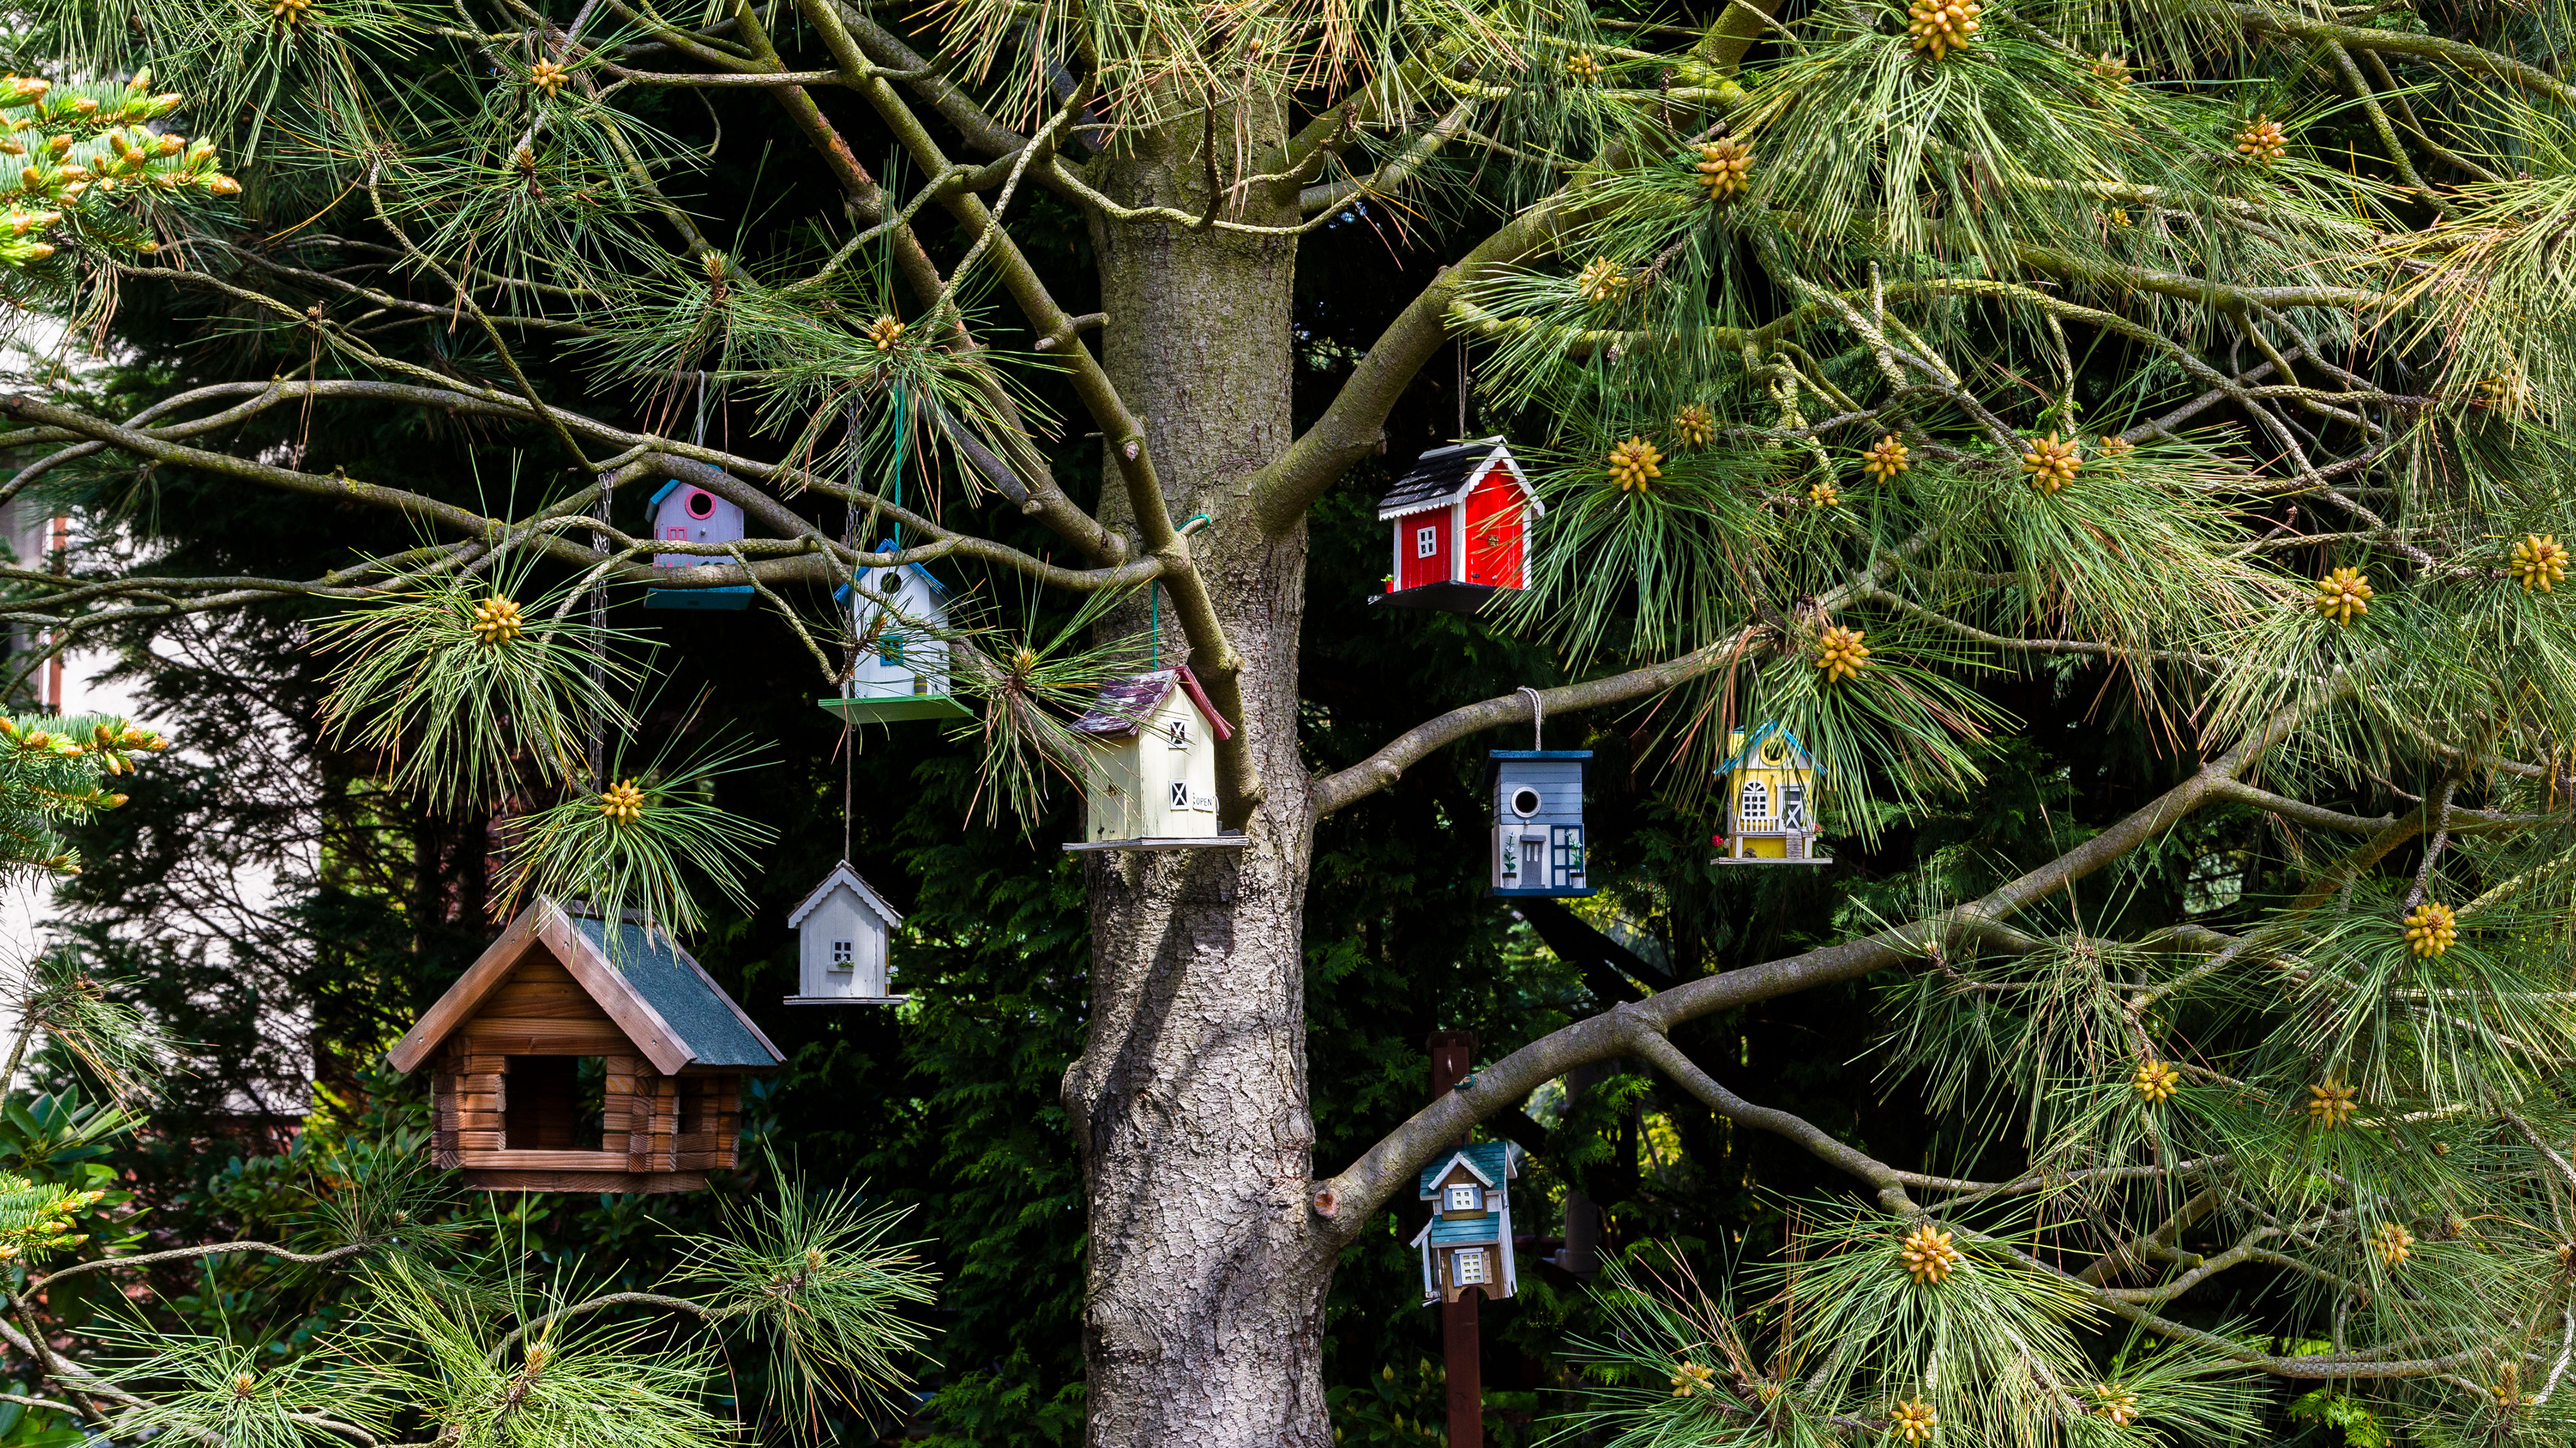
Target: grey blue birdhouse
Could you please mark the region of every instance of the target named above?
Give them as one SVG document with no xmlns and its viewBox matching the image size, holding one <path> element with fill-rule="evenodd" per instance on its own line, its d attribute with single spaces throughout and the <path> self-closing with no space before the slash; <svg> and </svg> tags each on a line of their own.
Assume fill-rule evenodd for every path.
<svg viewBox="0 0 2576 1448">
<path fill-rule="evenodd" d="M 1488 777 L 1494 808 L 1491 895 L 1505 896 L 1587 897 L 1595 892 L 1588 884 L 1583 806 L 1584 768 L 1591 751 L 1491 751 Z"/>
<path fill-rule="evenodd" d="M 891 1005 L 909 998 L 891 994 L 888 946 L 891 932 L 902 924 L 900 916 L 843 860 L 791 913 L 788 924 L 799 937 L 799 993 L 784 1000 L 787 1005 L 856 1004 Z"/>
<path fill-rule="evenodd" d="M 652 496 L 654 538 L 660 541 L 713 544 L 741 541 L 745 535 L 745 515 L 740 506 L 694 484 L 673 480 Z M 647 608 L 735 610 L 748 609 L 754 591 L 748 586 L 705 589 L 647 589 Z M 654 555 L 654 567 L 664 569 L 726 564 L 731 560 L 720 554 L 667 553 Z"/>
<path fill-rule="evenodd" d="M 947 627 L 949 589 L 920 565 L 866 568 L 839 594 L 849 609 L 858 652 L 851 674 L 839 697 L 820 701 L 822 707 L 854 723 L 969 715 L 971 711 L 951 696 Z M 896 546 L 889 540 L 878 551 L 891 552 Z"/>
<path fill-rule="evenodd" d="M 1515 1296 L 1517 1283 L 1508 1182 L 1518 1174 L 1518 1149 L 1509 1142 L 1489 1142 L 1459 1148 L 1418 1175 L 1418 1198 L 1432 1204 L 1432 1218 L 1411 1242 L 1420 1252 L 1424 1302 L 1454 1302 L 1472 1288 L 1493 1299 Z"/>
</svg>

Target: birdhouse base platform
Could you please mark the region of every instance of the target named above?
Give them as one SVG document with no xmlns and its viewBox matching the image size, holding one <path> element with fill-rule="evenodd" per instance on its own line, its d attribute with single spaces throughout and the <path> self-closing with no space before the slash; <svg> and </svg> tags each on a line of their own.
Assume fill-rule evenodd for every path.
<svg viewBox="0 0 2576 1448">
<path fill-rule="evenodd" d="M 748 609 L 752 603 L 754 590 L 748 586 L 704 589 L 648 589 L 644 607 L 662 609 L 740 611 Z"/>
<path fill-rule="evenodd" d="M 1824 857 L 1785 858 L 1745 857 L 1723 855 L 1711 858 L 1712 863 L 1728 865 L 1800 866 L 1805 865 L 1821 866 L 1835 863 L 1832 859 Z"/>
<path fill-rule="evenodd" d="M 783 998 L 782 1004 L 793 1006 L 891 1006 L 909 1002 L 913 997 L 906 995 L 887 995 L 883 996 L 794 996 Z"/>
<path fill-rule="evenodd" d="M 1148 837 L 1111 841 L 1068 843 L 1062 847 L 1066 852 L 1085 852 L 1127 850 L 1147 851 L 1204 848 L 1240 848 L 1248 845 L 1248 838 L 1240 834 L 1202 837 Z"/>
<path fill-rule="evenodd" d="M 1489 896 L 1512 898 L 1587 898 L 1596 894 L 1597 890 L 1589 888 L 1493 888 L 1487 892 Z"/>
<path fill-rule="evenodd" d="M 473 1189 L 500 1192 L 555 1192 L 589 1194 L 660 1194 L 704 1191 L 707 1187 L 706 1175 L 699 1172 L 646 1173 L 619 1171 L 466 1169 L 460 1174 L 463 1186 Z"/>
<path fill-rule="evenodd" d="M 1453 581 L 1439 581 L 1373 595 L 1367 599 L 1371 605 L 1477 614 L 1484 612 L 1496 595 L 1521 591 L 1497 586 Z"/>
<path fill-rule="evenodd" d="M 893 722 L 928 718 L 973 717 L 972 710 L 952 697 L 944 695 L 897 695 L 877 698 L 826 698 L 816 701 L 820 707 L 852 724 Z"/>
</svg>

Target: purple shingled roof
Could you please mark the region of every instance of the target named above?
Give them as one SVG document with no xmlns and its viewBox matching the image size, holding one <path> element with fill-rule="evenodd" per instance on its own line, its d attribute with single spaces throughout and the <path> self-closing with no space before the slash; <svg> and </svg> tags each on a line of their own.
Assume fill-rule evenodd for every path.
<svg viewBox="0 0 2576 1448">
<path fill-rule="evenodd" d="M 1230 738 L 1231 729 L 1210 702 L 1186 664 L 1114 681 L 1103 685 L 1088 711 L 1071 726 L 1075 731 L 1102 737 L 1133 737 L 1155 711 L 1162 706 L 1176 683 L 1182 687 L 1220 741 Z"/>
</svg>

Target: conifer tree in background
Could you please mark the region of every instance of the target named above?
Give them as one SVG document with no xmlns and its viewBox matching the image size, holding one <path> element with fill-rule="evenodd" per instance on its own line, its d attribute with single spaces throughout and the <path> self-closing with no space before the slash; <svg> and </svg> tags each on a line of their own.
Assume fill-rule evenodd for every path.
<svg viewBox="0 0 2576 1448">
<path fill-rule="evenodd" d="M 130 620 L 319 597 L 347 606 L 332 723 L 414 793 L 458 805 L 533 798 L 516 878 L 627 902 L 683 929 L 761 842 L 707 787 L 746 758 L 630 728 L 650 660 L 590 610 L 591 589 L 747 587 L 829 681 L 847 644 L 829 595 L 862 562 L 931 562 L 1088 599 L 1074 635 L 968 619 L 954 639 L 993 800 L 1024 807 L 1073 767 L 1063 715 L 1160 617 L 1226 719 L 1218 817 L 1246 846 L 1086 861 L 1093 938 L 1087 1050 L 1063 1082 L 1089 1191 L 1088 1407 L 1094 1443 L 1322 1446 L 1321 1307 L 1336 1263 L 1448 1141 L 1583 1064 L 1642 1058 L 1740 1130 L 1780 1135 L 1844 1175 L 1850 1191 L 1804 1207 L 1790 1256 L 1619 1292 L 1592 1425 L 1635 1442 L 2198 1443 L 2244 1434 L 2258 1394 L 2290 1383 L 2313 1414 L 2375 1412 L 2429 1441 L 2565 1442 L 2576 1352 L 2576 983 L 2570 983 L 2576 671 L 2563 517 L 2576 385 L 2562 253 L 2576 208 L 2562 9 L 1940 3 L 1651 11 L 1500 5 L 939 4 L 216 0 L 38 4 L 10 114 L 24 162 L 4 260 L 20 298 L 100 332 L 128 289 L 167 287 L 219 329 L 294 339 L 295 374 L 177 391 L 124 418 L 33 387 L 0 399 L 9 447 L 57 446 L 6 486 L 103 453 L 266 497 L 400 514 L 420 543 L 314 578 L 12 575 L 6 617 L 66 642 Z M 1971 899 L 1926 862 L 1915 911 L 1797 955 L 1685 981 L 1516 1050 L 1349 1163 L 1312 1161 L 1300 921 L 1315 825 L 1534 705 L 1506 694 L 1426 720 L 1348 769 L 1310 770 L 1297 691 L 1309 515 L 1455 342 L 1547 500 L 1531 589 L 1487 622 L 1554 650 L 1546 716 L 1653 706 L 1666 778 L 1698 780 L 1735 729 L 1780 722 L 1815 752 L 1828 828 L 1866 844 L 1974 781 L 2020 726 L 1988 685 L 2099 667 L 2196 767 L 2149 805 Z M 1734 1087 L 1671 1040 L 1694 1017 L 1883 972 L 1886 1062 L 1932 1081 L 1946 1158 L 1884 1161 Z M 389 403 L 508 427 L 531 461 L 472 508 L 409 480 L 308 468 L 300 449 L 227 450 L 228 429 L 258 416 Z M 1290 406 L 1301 238 L 1342 225 L 1450 259 L 1300 425 Z M 705 217 L 677 90 L 704 115 L 782 114 L 804 147 L 764 159 L 828 205 Z M 2258 812 L 2268 893 L 2211 920 L 2141 907 L 2142 886 L 2201 815 Z M 380 1324 L 465 1385 L 507 1355 L 386 1267 Z M 202 1434 L 302 1431 L 229 1405 L 213 1348 L 155 1361 L 161 1381 L 201 1383 L 134 1419 Z M 724 547 L 655 541 L 630 499 L 672 475 L 738 502 L 754 535 Z M 1068 209 L 1088 228 L 1098 309 L 1078 315 L 1034 258 Z M 597 1388 L 638 1406 L 698 1368 L 604 1343 Z M 709 437 L 692 425 L 710 387 L 757 405 L 757 427 Z M 2287 1337 L 2232 1313 L 2258 1290 L 2299 1323 Z"/>
</svg>

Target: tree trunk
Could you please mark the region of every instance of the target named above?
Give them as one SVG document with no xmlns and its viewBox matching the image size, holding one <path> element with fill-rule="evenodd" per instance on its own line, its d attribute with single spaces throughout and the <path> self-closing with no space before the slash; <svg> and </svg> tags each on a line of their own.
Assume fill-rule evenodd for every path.
<svg viewBox="0 0 2576 1448">
<path fill-rule="evenodd" d="M 1092 1007 L 1086 1052 L 1068 1073 L 1063 1092 L 1085 1166 L 1089 1214 L 1086 1350 L 1091 1444 L 1330 1448 L 1320 1360 L 1324 1299 L 1333 1261 L 1306 1206 L 1314 1136 L 1306 1098 L 1301 931 L 1312 816 L 1297 744 L 1296 692 L 1305 536 L 1263 537 L 1241 480 L 1291 441 L 1289 328 L 1295 242 L 1178 224 L 1096 224 L 1104 307 L 1103 364 L 1140 420 L 1175 522 L 1203 513 L 1212 521 L 1191 543 L 1242 667 L 1240 718 L 1265 795 L 1246 823 L 1247 847 L 1086 856 L 1092 917 Z M 1276 108 L 1204 120 L 1196 113 L 1133 137 L 1093 164 L 1093 176 L 1121 204 L 1207 211 L 1210 137 L 1221 183 L 1266 169 L 1260 158 L 1282 135 Z M 1222 214 L 1253 225 L 1293 224 L 1295 204 L 1256 192 Z M 1113 466 L 1100 508 L 1104 523 L 1134 534 Z M 1185 650 L 1167 609 L 1161 657 L 1167 666 Z"/>
</svg>

